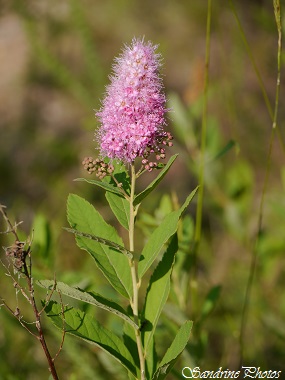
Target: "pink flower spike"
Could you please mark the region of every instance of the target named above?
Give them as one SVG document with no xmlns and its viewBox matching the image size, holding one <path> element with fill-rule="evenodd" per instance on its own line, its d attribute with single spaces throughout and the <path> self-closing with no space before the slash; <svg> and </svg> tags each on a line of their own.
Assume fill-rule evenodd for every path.
<svg viewBox="0 0 285 380">
<path fill-rule="evenodd" d="M 158 72 L 161 66 L 161 55 L 156 53 L 157 46 L 155 46 L 150 42 L 145 43 L 143 39 L 136 39 L 134 38 L 131 45 L 124 48 L 121 56 L 116 59 L 113 68 L 113 74 L 111 77 L 111 82 L 106 89 L 106 95 L 102 103 L 101 109 L 96 114 L 101 124 L 98 134 L 96 136 L 100 149 L 100 155 L 102 158 L 107 157 L 128 163 L 132 163 L 137 157 L 146 158 L 152 152 L 160 152 L 161 144 L 165 144 L 170 134 L 164 131 L 163 127 L 167 125 L 165 118 L 165 114 L 168 110 L 166 107 L 166 97 L 162 90 L 163 88 L 161 79 Z"/>
</svg>

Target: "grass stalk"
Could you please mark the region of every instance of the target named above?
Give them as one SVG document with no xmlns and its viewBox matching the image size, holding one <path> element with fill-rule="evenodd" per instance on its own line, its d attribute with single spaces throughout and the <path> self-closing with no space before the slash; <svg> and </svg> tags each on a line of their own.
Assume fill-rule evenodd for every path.
<svg viewBox="0 0 285 380">
<path fill-rule="evenodd" d="M 276 132 L 279 98 L 281 78 L 281 60 L 282 40 L 281 23 L 280 0 L 273 0 L 273 4 L 278 34 L 277 61 L 277 72 L 276 91 L 274 112 L 272 116 L 272 125 L 269 146 L 268 150 L 265 177 L 263 185 L 261 199 L 259 207 L 257 231 L 251 259 L 250 269 L 246 287 L 245 297 L 242 312 L 239 343 L 240 349 L 240 365 L 243 361 L 244 351 L 244 343 L 246 331 L 246 327 L 248 318 L 250 301 L 251 297 L 258 256 L 258 249 L 262 228 L 263 215 L 265 202 L 265 198 L 267 190 L 272 159 L 272 151 Z"/>
<path fill-rule="evenodd" d="M 196 215 L 195 232 L 194 257 L 194 266 L 192 284 L 191 288 L 192 290 L 192 309 L 195 313 L 196 308 L 197 290 L 196 282 L 197 272 L 197 260 L 199 245 L 201 239 L 202 221 L 203 207 L 204 189 L 205 157 L 206 146 L 207 130 L 207 118 L 208 98 L 209 76 L 210 52 L 211 21 L 211 12 L 212 4 L 211 0 L 208 0 L 207 17 L 206 41 L 205 60 L 204 94 L 203 99 L 202 129 L 201 132 L 200 155 L 199 172 L 198 176 L 199 180 L 199 184 L 197 206 Z"/>
</svg>

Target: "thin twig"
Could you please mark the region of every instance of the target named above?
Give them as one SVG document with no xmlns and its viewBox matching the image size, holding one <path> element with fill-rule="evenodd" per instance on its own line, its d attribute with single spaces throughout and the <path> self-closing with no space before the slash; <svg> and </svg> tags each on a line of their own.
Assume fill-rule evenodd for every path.
<svg viewBox="0 0 285 380">
<path fill-rule="evenodd" d="M 18 225 L 22 223 L 22 221 L 18 223 L 13 226 L 9 219 L 5 210 L 6 206 L 0 204 L 0 211 L 2 214 L 7 224 L 7 230 L 4 232 L 0 232 L 5 234 L 12 233 L 13 233 L 17 241 L 19 241 L 19 238 L 16 231 L 18 226 Z"/>
<path fill-rule="evenodd" d="M 41 323 L 41 313 L 37 308 L 34 291 L 32 272 L 31 243 L 31 240 L 29 241 L 28 248 L 25 248 L 27 242 L 20 242 L 16 229 L 17 229 L 18 224 L 12 225 L 5 210 L 5 206 L 0 205 L 0 210 L 7 225 L 7 229 L 6 233 L 12 233 L 16 239 L 14 245 L 5 249 L 7 257 L 11 259 L 15 272 L 25 277 L 29 294 L 29 296 L 25 290 L 14 277 L 8 267 L 4 264 L 4 268 L 7 269 L 8 276 L 14 281 L 14 287 L 19 290 L 32 306 L 35 318 L 35 325 L 39 335 L 35 334 L 23 323 L 19 308 L 17 307 L 15 312 L 9 307 L 2 297 L 2 304 L 20 323 L 26 330 L 38 340 L 40 341 L 49 365 L 49 370 L 54 380 L 59 380 L 55 366 L 54 361 L 51 356 L 46 343 Z M 27 265 L 27 257 L 29 261 Z"/>
<path fill-rule="evenodd" d="M 27 327 L 25 323 L 22 322 L 22 318 L 23 317 L 19 316 L 19 310 L 17 310 L 17 313 L 12 310 L 1 296 L 0 297 L 1 301 L 3 306 L 17 319 L 22 326 L 23 327 L 33 336 L 36 338 L 38 338 L 38 336 L 34 333 Z"/>
</svg>

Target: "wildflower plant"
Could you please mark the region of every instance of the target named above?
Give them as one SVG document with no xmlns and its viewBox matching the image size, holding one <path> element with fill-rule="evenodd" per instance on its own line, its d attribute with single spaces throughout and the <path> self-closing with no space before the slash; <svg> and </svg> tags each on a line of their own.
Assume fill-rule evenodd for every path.
<svg viewBox="0 0 285 380">
<path fill-rule="evenodd" d="M 121 55 L 115 62 L 113 74 L 100 110 L 96 114 L 101 124 L 96 136 L 100 151 L 98 159 L 87 157 L 82 164 L 89 174 L 95 174 L 97 179 L 78 179 L 100 187 L 106 191 L 106 198 L 117 220 L 128 233 L 128 242 L 126 246 L 115 228 L 107 223 L 100 214 L 89 202 L 75 194 L 69 194 L 67 205 L 67 217 L 71 228 L 65 229 L 75 235 L 78 246 L 90 254 L 98 267 L 115 290 L 123 300 L 120 304 L 100 294 L 85 291 L 60 282 L 46 281 L 39 282 L 44 288 L 54 288 L 62 294 L 103 309 L 121 319 L 123 328 L 121 335 L 107 329 L 92 316 L 76 308 L 69 306 L 62 307 L 60 303 L 51 300 L 45 307 L 47 315 L 57 327 L 88 342 L 98 346 L 117 360 L 127 369 L 130 379 L 164 379 L 187 344 L 192 326 L 192 321 L 186 321 L 180 328 L 170 347 L 166 351 L 164 356 L 159 360 L 155 348 L 155 333 L 158 321 L 170 291 L 171 275 L 176 253 L 178 249 L 177 231 L 180 218 L 194 196 L 196 189 L 190 194 L 180 208 L 168 214 L 161 223 L 152 233 L 140 252 L 138 253 L 135 238 L 135 223 L 141 203 L 148 197 L 167 173 L 178 156 L 174 155 L 165 163 L 167 148 L 172 146 L 172 135 L 164 130 L 167 125 L 166 114 L 168 110 L 159 71 L 161 64 L 161 56 L 156 51 L 158 47 L 141 39 L 134 39 L 131 45 L 125 47 Z M 154 169 L 158 174 L 142 192 L 136 194 L 136 180 Z M 142 290 L 141 284 L 150 271 L 152 271 L 145 295 L 141 294 Z"/>
<path fill-rule="evenodd" d="M 45 333 L 42 323 L 42 315 L 45 311 L 45 307 L 39 308 L 37 304 L 36 296 L 34 286 L 34 280 L 32 270 L 32 250 L 30 237 L 25 241 L 20 241 L 19 235 L 17 231 L 17 227 L 21 222 L 13 225 L 6 212 L 6 207 L 0 204 L 0 212 L 7 226 L 6 231 L 0 233 L 13 235 L 14 239 L 13 245 L 3 248 L 5 252 L 6 262 L 0 260 L 5 270 L 5 274 L 12 282 L 16 292 L 16 305 L 15 310 L 0 294 L 0 310 L 2 305 L 20 324 L 30 335 L 37 339 L 41 346 L 46 358 L 51 376 L 54 380 L 59 380 L 55 365 L 55 361 L 63 346 L 65 333 L 63 330 L 62 340 L 58 351 L 54 357 L 51 356 L 50 351 L 46 342 Z M 24 318 L 18 298 L 18 294 L 21 294 L 31 307 L 34 320 L 29 322 Z M 54 286 L 44 302 L 45 305 L 48 305 L 56 286 L 56 281 L 54 281 Z"/>
</svg>

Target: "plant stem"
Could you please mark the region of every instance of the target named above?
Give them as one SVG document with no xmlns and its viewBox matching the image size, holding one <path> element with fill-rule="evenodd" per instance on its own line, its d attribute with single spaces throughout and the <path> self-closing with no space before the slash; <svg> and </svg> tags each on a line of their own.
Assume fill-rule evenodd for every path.
<svg viewBox="0 0 285 380">
<path fill-rule="evenodd" d="M 207 131 L 207 113 L 208 91 L 209 74 L 210 40 L 211 12 L 211 0 L 208 0 L 207 28 L 206 36 L 205 69 L 204 89 L 203 106 L 202 122 L 201 141 L 200 156 L 199 175 L 199 183 L 198 196 L 196 217 L 195 234 L 195 242 L 199 242 L 201 237 L 202 216 L 203 206 L 204 180 L 205 158 L 206 141 Z"/>
<path fill-rule="evenodd" d="M 277 123 L 277 117 L 279 102 L 280 85 L 281 81 L 281 58 L 282 44 L 281 21 L 280 0 L 273 0 L 273 3 L 278 35 L 277 65 L 277 70 L 276 91 L 274 112 L 272 116 L 273 119 L 267 159 L 266 169 L 259 209 L 257 231 L 256 237 L 251 259 L 250 270 L 247 282 L 244 302 L 242 310 L 239 344 L 240 352 L 240 366 L 243 362 L 244 350 L 244 341 L 251 297 L 255 273 L 258 260 L 258 251 L 261 233 L 262 231 L 263 216 L 266 192 L 269 181 L 269 177 L 272 158 L 273 143 L 274 141 Z"/>
<path fill-rule="evenodd" d="M 265 86 L 262 77 L 255 60 L 251 50 L 241 23 L 234 5 L 233 0 L 229 0 L 229 3 L 237 23 L 242 40 L 245 46 L 246 50 L 255 72 L 257 77 L 268 112 L 273 123 L 275 128 L 276 126 L 278 138 L 283 152 L 285 152 L 285 143 L 283 140 L 279 126 L 276 124 L 277 120 L 275 119 L 276 109 L 278 104 L 279 90 L 276 98 L 275 99 L 275 110 L 272 109 L 271 103 L 267 94 Z M 278 32 L 278 53 L 281 57 L 281 23 L 280 0 L 273 0 L 274 9 L 277 26 Z M 280 82 L 280 67 L 278 67 L 278 77 Z M 278 62 L 281 63 L 281 59 L 280 62 L 278 56 Z"/>
<path fill-rule="evenodd" d="M 131 192 L 129 202 L 130 200 L 130 209 L 129 232 L 129 249 L 132 253 L 134 250 L 134 232 L 135 214 L 135 210 L 133 204 L 135 192 L 135 183 L 136 177 L 135 168 L 133 164 L 131 166 Z M 133 288 L 133 298 L 131 304 L 134 316 L 135 323 L 139 326 L 138 307 L 138 285 L 137 276 L 134 258 L 129 260 L 131 271 L 132 280 Z M 144 357 L 142 343 L 140 330 L 135 328 L 135 333 L 138 351 L 140 363 L 141 380 L 145 380 L 145 359 Z"/>
<path fill-rule="evenodd" d="M 130 203 L 130 212 L 129 231 L 129 249 L 132 253 L 134 250 L 134 224 L 135 220 L 134 208 L 133 204 L 135 192 L 135 183 L 136 177 L 134 165 L 132 165 L 131 168 L 131 184 Z"/>
<path fill-rule="evenodd" d="M 25 261 L 24 263 L 23 270 L 27 280 L 29 292 L 30 294 L 30 302 L 32 306 L 34 314 L 36 319 L 35 324 L 38 331 L 38 335 L 37 338 L 40 342 L 48 362 L 49 368 L 49 370 L 54 380 L 59 380 L 56 369 L 54 363 L 54 361 L 51 356 L 47 346 L 41 324 L 41 318 L 40 313 L 37 307 L 35 299 L 34 294 L 33 282 L 31 272 L 31 259 L 29 255 L 30 261 L 29 270 Z"/>
<path fill-rule="evenodd" d="M 41 323 L 41 311 L 38 310 L 35 299 L 34 292 L 32 273 L 32 262 L 31 257 L 30 246 L 25 252 L 24 258 L 22 260 L 22 267 L 19 273 L 23 273 L 27 281 L 29 296 L 20 285 L 10 274 L 8 269 L 8 274 L 14 281 L 14 286 L 21 290 L 22 294 L 28 301 L 32 307 L 35 317 L 35 324 L 39 335 L 33 333 L 21 320 L 21 316 L 14 313 L 12 309 L 8 306 L 2 297 L 0 297 L 2 303 L 13 316 L 17 318 L 20 323 L 28 332 L 39 340 L 41 344 L 48 362 L 50 372 L 54 380 L 59 380 L 54 363 L 54 360 L 51 356 L 46 343 Z M 7 224 L 7 229 L 6 233 L 13 233 L 16 242 L 19 242 L 20 240 L 16 230 L 17 224 L 13 226 L 4 210 L 5 206 L 0 204 L 0 211 L 4 218 Z M 27 256 L 29 259 L 29 264 L 28 266 L 26 260 Z"/>
<path fill-rule="evenodd" d="M 208 94 L 209 73 L 210 51 L 211 20 L 211 0 L 208 0 L 207 22 L 206 39 L 205 64 L 204 92 L 203 101 L 202 127 L 201 136 L 200 160 L 199 173 L 199 184 L 197 205 L 196 218 L 195 228 L 195 232 L 194 257 L 194 267 L 192 285 L 192 308 L 195 312 L 196 308 L 197 290 L 197 278 L 197 260 L 199 245 L 201 239 L 202 219 L 203 208 L 204 186 L 205 157 L 206 144 L 207 130 L 207 116 Z"/>
</svg>

